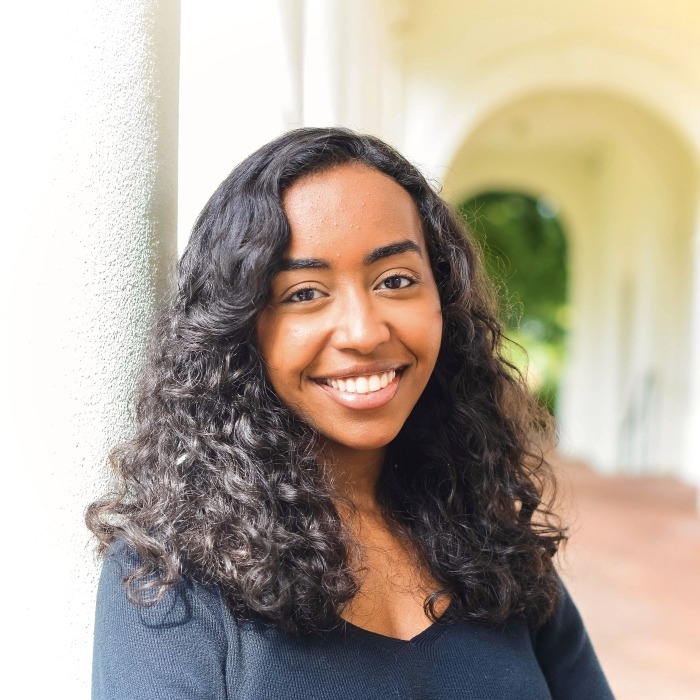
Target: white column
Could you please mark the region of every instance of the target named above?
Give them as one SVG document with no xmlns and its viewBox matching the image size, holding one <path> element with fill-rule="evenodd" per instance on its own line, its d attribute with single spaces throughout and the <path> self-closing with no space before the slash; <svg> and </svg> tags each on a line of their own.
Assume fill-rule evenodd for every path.
<svg viewBox="0 0 700 700">
<path fill-rule="evenodd" d="M 303 104 L 302 111 L 304 124 L 311 126 L 328 126 L 339 125 L 387 137 L 395 137 L 402 132 L 402 89 L 397 36 L 403 16 L 395 3 L 379 2 L 375 0 L 303 0 Z"/>
<path fill-rule="evenodd" d="M 180 249 L 184 248 L 195 219 L 209 197 L 234 166 L 259 147 L 289 128 L 301 126 L 301 25 L 302 0 L 257 0 L 253 2 L 232 2 L 228 0 L 182 0 L 180 96 L 178 242 Z"/>
<path fill-rule="evenodd" d="M 88 502 L 106 487 L 106 452 L 129 432 L 127 404 L 153 304 L 174 258 L 179 3 L 153 0 L 69 0 L 65 2 L 14 3 L 0 12 L 4 98 L 3 145 L 3 271 L 0 278 L 3 386 L 0 392 L 0 426 L 3 448 L 3 619 L 4 655 L 3 692 L 8 697 L 89 698 L 95 581 L 98 569 L 82 515 Z"/>
<path fill-rule="evenodd" d="M 344 100 L 344 83 L 343 58 L 345 51 L 344 43 L 347 29 L 344 25 L 344 4 L 342 0 L 305 0 L 304 4 L 303 103 L 303 119 L 305 124 L 311 126 L 327 126 L 340 125 L 343 121 L 345 105 Z"/>
<path fill-rule="evenodd" d="M 287 76 L 285 88 L 283 92 L 284 98 L 282 109 L 286 128 L 295 128 L 303 125 L 303 64 L 304 0 L 277 0 L 278 4 L 281 29 L 281 37 L 283 49 L 282 62 L 280 68 Z"/>
</svg>

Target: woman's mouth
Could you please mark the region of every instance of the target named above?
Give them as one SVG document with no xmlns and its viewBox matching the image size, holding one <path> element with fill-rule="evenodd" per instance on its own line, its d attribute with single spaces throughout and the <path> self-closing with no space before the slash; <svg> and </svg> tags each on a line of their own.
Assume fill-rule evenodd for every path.
<svg viewBox="0 0 700 700">
<path fill-rule="evenodd" d="M 404 368 L 399 368 L 371 374 L 350 376 L 339 378 L 325 378 L 317 380 L 317 385 L 336 403 L 343 407 L 358 410 L 366 410 L 379 408 L 390 402 L 397 392 Z"/>
<path fill-rule="evenodd" d="M 367 375 L 362 375 L 337 379 L 324 379 L 320 381 L 325 384 L 339 391 L 352 394 L 369 394 L 380 390 L 386 387 L 396 378 L 397 370 L 390 370 L 382 373 Z"/>
</svg>

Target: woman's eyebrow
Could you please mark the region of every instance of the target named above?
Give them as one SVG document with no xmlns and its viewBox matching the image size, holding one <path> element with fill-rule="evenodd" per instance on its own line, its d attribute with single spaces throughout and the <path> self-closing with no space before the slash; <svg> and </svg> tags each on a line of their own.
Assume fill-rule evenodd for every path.
<svg viewBox="0 0 700 700">
<path fill-rule="evenodd" d="M 278 272 L 312 268 L 315 269 L 319 268 L 326 269 L 330 268 L 329 263 L 325 260 L 313 258 L 286 258 L 280 261 Z"/>
<path fill-rule="evenodd" d="M 365 265 L 369 265 L 381 259 L 406 252 L 415 252 L 422 258 L 423 254 L 419 246 L 414 242 L 410 240 L 405 240 L 377 248 L 368 253 L 364 260 Z M 290 271 L 304 269 L 330 269 L 330 264 L 326 260 L 315 258 L 285 258 L 280 262 L 279 271 Z"/>
<path fill-rule="evenodd" d="M 413 241 L 409 240 L 399 242 L 390 244 L 375 249 L 368 254 L 365 259 L 365 264 L 369 265 L 381 259 L 406 252 L 416 252 L 422 259 L 423 255 L 420 247 Z"/>
</svg>

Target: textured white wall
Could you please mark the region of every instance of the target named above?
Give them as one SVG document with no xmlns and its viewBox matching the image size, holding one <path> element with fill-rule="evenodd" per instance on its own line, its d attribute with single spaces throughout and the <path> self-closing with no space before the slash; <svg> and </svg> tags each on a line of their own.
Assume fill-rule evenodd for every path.
<svg viewBox="0 0 700 700">
<path fill-rule="evenodd" d="M 2 62 L 4 75 L 3 177 L 2 350 L 3 383 L 0 427 L 4 449 L 3 466 L 4 601 L 3 634 L 5 641 L 2 689 L 6 697 L 88 697 L 96 568 L 83 518 L 84 506 L 104 487 L 106 453 L 128 430 L 126 406 L 154 299 L 173 259 L 175 226 L 178 42 L 178 3 L 152 0 L 70 0 L 63 3 L 37 2 L 2 11 Z"/>
</svg>

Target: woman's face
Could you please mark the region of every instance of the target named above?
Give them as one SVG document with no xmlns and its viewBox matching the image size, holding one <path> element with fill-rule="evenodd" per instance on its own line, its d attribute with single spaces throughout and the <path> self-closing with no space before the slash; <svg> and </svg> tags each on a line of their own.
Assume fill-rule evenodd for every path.
<svg viewBox="0 0 700 700">
<path fill-rule="evenodd" d="M 364 165 L 350 164 L 301 178 L 285 192 L 283 204 L 292 232 L 281 270 L 273 279 L 271 303 L 258 319 L 257 332 L 259 346 L 269 379 L 281 400 L 334 445 L 355 450 L 374 450 L 384 447 L 396 436 L 421 395 L 434 368 L 440 346 L 442 327 L 440 300 L 430 264 L 417 208 L 408 193 L 389 177 Z"/>
</svg>

